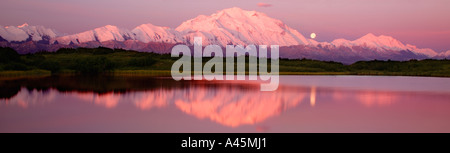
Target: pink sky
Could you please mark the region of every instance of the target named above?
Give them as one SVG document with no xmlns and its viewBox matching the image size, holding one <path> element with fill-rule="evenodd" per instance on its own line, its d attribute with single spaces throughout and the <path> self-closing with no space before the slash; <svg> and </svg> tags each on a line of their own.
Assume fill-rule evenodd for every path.
<svg viewBox="0 0 450 153">
<path fill-rule="evenodd" d="M 421 48 L 432 48 L 438 52 L 450 50 L 450 0 L 444 0 L 127 0 L 97 0 L 93 1 L 87 0 L 3 0 L 0 9 L 0 25 L 20 25 L 26 22 L 32 25 L 42 25 L 56 30 L 62 33 L 73 34 L 109 24 L 129 29 L 145 23 L 175 28 L 184 21 L 195 17 L 201 14 L 209 15 L 219 10 L 236 6 L 248 10 L 254 10 L 266 13 L 269 17 L 278 18 L 307 37 L 312 31 L 317 34 L 317 41 L 331 41 L 338 38 L 343 38 L 352 40 L 360 37 L 370 32 L 379 35 L 389 35 L 405 43 L 416 45 Z"/>
</svg>

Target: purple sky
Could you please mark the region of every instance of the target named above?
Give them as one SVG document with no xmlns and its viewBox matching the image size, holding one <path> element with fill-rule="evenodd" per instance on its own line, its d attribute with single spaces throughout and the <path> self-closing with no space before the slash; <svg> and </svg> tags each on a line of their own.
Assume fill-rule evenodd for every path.
<svg viewBox="0 0 450 153">
<path fill-rule="evenodd" d="M 278 18 L 307 37 L 312 31 L 317 34 L 317 41 L 331 41 L 338 38 L 344 38 L 352 40 L 360 37 L 370 32 L 378 35 L 382 34 L 391 36 L 405 43 L 416 45 L 422 48 L 432 48 L 438 52 L 450 50 L 450 0 L 444 0 L 94 0 L 2 0 L 0 7 L 0 25 L 20 25 L 26 22 L 32 25 L 42 25 L 56 30 L 62 33 L 73 34 L 109 24 L 129 29 L 145 23 L 175 28 L 184 21 L 195 17 L 201 14 L 209 15 L 219 10 L 236 6 L 248 10 L 254 10 L 266 13 L 269 17 Z"/>
</svg>

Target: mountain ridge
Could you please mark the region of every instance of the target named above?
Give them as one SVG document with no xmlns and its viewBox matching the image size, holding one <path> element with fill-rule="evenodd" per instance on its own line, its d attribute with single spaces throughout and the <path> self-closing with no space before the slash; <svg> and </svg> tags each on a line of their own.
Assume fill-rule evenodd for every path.
<svg viewBox="0 0 450 153">
<path fill-rule="evenodd" d="M 26 23 L 23 24 L 18 26 L 4 26 L 0 25 L 0 38 L 6 41 L 11 42 L 35 41 L 39 41 L 44 40 L 48 41 L 51 39 L 56 38 L 59 34 L 55 30 L 47 28 L 43 26 L 31 26 Z"/>
<path fill-rule="evenodd" d="M 83 46 L 96 47 L 104 45 L 114 47 L 126 47 L 123 49 L 135 49 L 138 51 L 155 51 L 147 49 L 148 43 L 177 44 L 181 43 L 191 45 L 193 37 L 200 36 L 203 40 L 203 45 L 215 44 L 223 47 L 229 44 L 238 45 L 279 45 L 285 49 L 279 51 L 284 53 L 279 55 L 291 58 L 298 58 L 313 57 L 317 59 L 332 59 L 338 61 L 349 61 L 338 58 L 329 58 L 334 57 L 351 58 L 363 60 L 378 59 L 393 59 L 406 60 L 414 58 L 420 59 L 427 58 L 446 58 L 450 57 L 449 51 L 440 53 L 428 48 L 418 48 L 414 45 L 404 44 L 400 41 L 390 36 L 381 35 L 377 36 L 371 33 L 369 33 L 353 41 L 341 38 L 333 40 L 332 42 L 318 42 L 312 39 L 307 39 L 298 31 L 289 27 L 280 20 L 272 18 L 261 12 L 244 10 L 240 8 L 235 7 L 218 11 L 210 15 L 200 15 L 184 22 L 174 29 L 167 27 L 157 26 L 150 23 L 140 25 L 131 30 L 122 28 L 112 25 L 108 25 L 79 33 L 61 36 L 53 30 L 40 26 L 32 26 L 28 25 L 0 27 L 0 44 L 5 47 L 12 46 L 18 48 L 23 52 L 34 52 L 32 51 L 27 51 L 27 44 L 30 48 L 37 48 L 40 50 L 54 50 L 60 47 L 78 47 Z M 34 46 L 34 43 L 24 43 L 30 41 L 41 41 L 46 45 Z M 297 51 L 289 51 L 295 47 Z M 22 45 L 13 45 L 18 43 L 23 43 Z M 402 56 L 406 58 L 399 58 Z"/>
</svg>

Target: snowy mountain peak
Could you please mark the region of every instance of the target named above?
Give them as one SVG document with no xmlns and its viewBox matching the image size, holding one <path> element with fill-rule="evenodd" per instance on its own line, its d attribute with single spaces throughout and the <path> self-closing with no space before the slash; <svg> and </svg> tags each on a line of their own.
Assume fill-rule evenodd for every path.
<svg viewBox="0 0 450 153">
<path fill-rule="evenodd" d="M 102 27 L 98 27 L 101 28 L 114 30 L 118 29 L 118 27 L 113 25 L 106 25 Z M 97 27 L 97 29 L 98 29 L 98 28 Z"/>
<path fill-rule="evenodd" d="M 30 26 L 26 23 L 23 24 L 19 26 L 18 27 L 18 28 L 22 28 L 26 26 Z"/>
<path fill-rule="evenodd" d="M 416 54 L 421 54 L 425 55 L 429 57 L 433 57 L 438 55 L 438 53 L 433 50 L 429 48 L 417 48 L 417 47 L 413 45 L 407 44 L 406 46 L 407 50 L 409 50 Z"/>
<path fill-rule="evenodd" d="M 407 49 L 405 45 L 399 41 L 389 36 L 379 35 L 381 36 L 375 36 L 374 34 L 370 33 L 354 41 L 355 43 L 360 45 L 369 47 L 374 48 L 380 48 L 394 50 L 403 50 Z"/>
<path fill-rule="evenodd" d="M 248 11 L 240 8 L 235 7 L 226 9 L 217 12 L 209 16 L 201 15 L 194 18 L 183 23 L 174 30 L 181 32 L 185 40 L 189 41 L 194 37 L 199 36 L 203 38 L 203 45 L 214 44 L 224 46 L 231 44 L 247 45 L 254 44 L 278 45 L 283 46 L 297 45 L 301 44 L 305 45 L 310 44 L 303 35 L 289 27 L 279 20 L 271 18 L 264 14 L 254 11 Z"/>
<path fill-rule="evenodd" d="M 365 40 L 370 39 L 368 40 L 373 39 L 377 39 L 377 35 L 376 37 L 373 33 L 369 33 L 365 35 L 358 39 L 364 39 Z"/>
<path fill-rule="evenodd" d="M 344 39 L 337 39 L 331 42 L 331 44 L 337 47 L 341 47 L 342 46 L 346 47 L 351 48 L 354 46 L 359 46 L 371 49 L 375 51 L 410 51 L 417 55 L 424 55 L 428 57 L 433 57 L 437 55 L 438 55 L 434 50 L 427 48 L 417 48 L 416 46 L 410 45 L 409 44 L 405 45 L 398 40 L 390 36 L 387 36 L 383 35 L 377 36 L 371 33 L 369 33 L 362 37 L 353 41 L 351 41 Z"/>
<path fill-rule="evenodd" d="M 379 35 L 381 36 L 375 36 L 374 34 L 370 33 L 362 37 L 353 41 L 351 41 L 344 39 L 337 39 L 333 41 L 332 40 L 332 44 L 338 47 L 341 46 L 349 47 L 352 46 L 362 46 L 368 48 L 376 49 L 381 50 L 396 50 L 394 51 L 402 50 L 406 50 L 407 48 L 404 44 L 397 40 L 389 36 Z"/>
<path fill-rule="evenodd" d="M 140 41 L 144 43 L 155 42 L 159 42 L 174 43 L 183 42 L 183 40 L 177 31 L 174 30 L 167 27 L 162 27 L 151 24 L 142 24 L 130 31 L 126 29 L 122 29 L 112 25 L 108 25 L 94 29 L 94 30 L 87 31 L 80 33 L 72 35 L 65 36 L 57 38 L 54 42 L 58 40 L 58 43 L 67 44 L 65 45 L 73 43 L 77 44 L 89 42 L 93 41 L 98 42 L 115 41 L 136 40 Z"/>
<path fill-rule="evenodd" d="M 88 42 L 92 41 L 96 41 L 101 42 L 113 40 L 118 41 L 124 41 L 132 38 L 129 31 L 125 29 L 121 29 L 116 26 L 111 25 L 107 25 L 102 27 L 96 28 L 93 30 L 86 31 L 81 33 L 70 35 L 65 36 L 56 38 L 54 41 L 58 41 L 58 43 L 67 44 L 73 43 L 76 44 Z"/>
<path fill-rule="evenodd" d="M 19 42 L 26 41 L 30 40 L 37 41 L 43 40 L 48 41 L 49 39 L 57 37 L 57 33 L 53 30 L 42 26 L 31 26 L 26 23 L 23 24 L 18 26 L 0 26 L 0 37 L 8 41 L 9 42 L 14 42 L 12 41 Z"/>
<path fill-rule="evenodd" d="M 227 16 L 237 18 L 244 17 L 249 17 L 253 16 L 254 17 L 258 17 L 259 14 L 264 15 L 266 15 L 265 14 L 254 11 L 250 11 L 244 10 L 238 7 L 232 7 L 234 8 L 230 8 L 219 11 L 217 13 L 210 15 L 213 16 L 217 16 L 222 17 L 220 16 L 229 15 Z"/>
<path fill-rule="evenodd" d="M 144 24 L 140 25 L 131 31 L 134 36 L 135 39 L 145 43 L 152 42 L 164 42 L 173 43 L 182 42 L 182 39 L 179 33 L 179 32 L 176 31 L 168 27 L 164 27 L 156 26 L 152 24 L 148 23 L 149 24 Z"/>
<path fill-rule="evenodd" d="M 230 8 L 224 9 L 218 12 L 242 12 L 246 11 L 238 7 L 232 7 Z"/>
<path fill-rule="evenodd" d="M 442 57 L 450 58 L 450 50 L 448 50 L 448 51 L 440 53 L 439 55 L 444 56 Z"/>
</svg>

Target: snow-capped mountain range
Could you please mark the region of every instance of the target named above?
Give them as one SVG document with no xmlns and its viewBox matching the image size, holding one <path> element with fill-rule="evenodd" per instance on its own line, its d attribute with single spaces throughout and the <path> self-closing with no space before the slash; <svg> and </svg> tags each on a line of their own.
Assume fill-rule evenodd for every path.
<svg viewBox="0 0 450 153">
<path fill-rule="evenodd" d="M 192 45 L 193 41 L 193 37 L 200 36 L 203 38 L 203 45 L 213 44 L 223 46 L 230 44 L 239 45 L 248 45 L 252 44 L 259 45 L 280 45 L 280 56 L 284 58 L 310 58 L 324 60 L 331 60 L 343 62 L 353 62 L 358 60 L 385 59 L 406 60 L 414 58 L 416 59 L 433 58 L 446 58 L 450 57 L 450 51 L 439 53 L 427 48 L 423 49 L 409 44 L 404 44 L 397 40 L 389 36 L 380 35 L 376 36 L 370 33 L 356 40 L 337 39 L 331 42 L 318 42 L 314 40 L 305 38 L 301 33 L 289 27 L 281 21 L 270 17 L 263 13 L 254 11 L 248 11 L 235 7 L 219 11 L 209 16 L 201 15 L 186 21 L 174 29 L 167 27 L 156 26 L 152 24 L 142 24 L 131 30 L 116 27 L 112 25 L 108 25 L 91 30 L 71 35 L 61 35 L 53 30 L 40 26 L 31 26 L 27 24 L 19 26 L 0 26 L 0 45 L 5 46 L 12 47 L 22 53 L 44 50 L 54 51 L 61 47 L 95 47 L 100 46 L 129 49 L 141 51 L 153 51 L 161 53 L 170 52 L 170 47 L 176 44 L 181 43 Z M 165 43 L 164 47 L 154 47 L 160 45 Z"/>
<path fill-rule="evenodd" d="M 242 45 L 255 44 L 274 44 L 282 46 L 301 45 L 305 45 L 309 44 L 305 37 L 295 30 L 289 27 L 279 20 L 271 18 L 263 13 L 252 11 L 246 11 L 239 8 L 231 8 L 220 11 L 209 16 L 201 15 L 193 19 L 184 22 L 174 30 L 181 32 L 181 33 L 185 39 L 191 38 L 195 36 L 203 36 L 203 42 L 207 44 L 217 44 L 225 47 L 228 44 L 238 44 Z"/>
<path fill-rule="evenodd" d="M 54 30 L 46 28 L 42 26 L 29 26 L 26 22 L 25 24 L 18 26 L 1 26 L 0 24 L 0 40 L 6 40 L 9 42 L 21 42 L 30 40 L 35 41 L 39 41 L 47 39 L 48 40 L 53 39 L 57 37 L 57 33 Z"/>
</svg>

